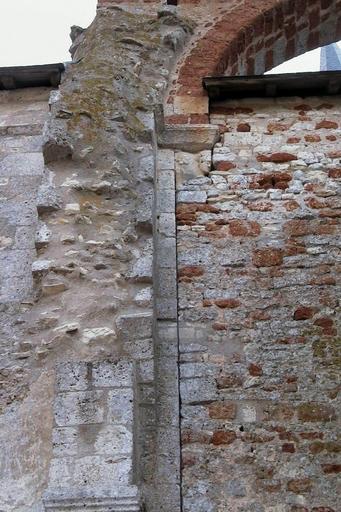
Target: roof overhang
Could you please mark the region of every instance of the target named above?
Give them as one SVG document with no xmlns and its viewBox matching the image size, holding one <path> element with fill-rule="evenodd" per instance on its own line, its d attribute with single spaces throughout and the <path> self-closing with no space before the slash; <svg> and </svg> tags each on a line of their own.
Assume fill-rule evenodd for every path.
<svg viewBox="0 0 341 512">
<path fill-rule="evenodd" d="M 208 93 L 210 99 L 215 100 L 250 97 L 304 96 L 336 95 L 341 93 L 341 71 L 329 71 L 327 72 L 315 72 L 283 74 L 261 75 L 257 76 L 209 77 L 203 79 L 203 84 Z"/>
<path fill-rule="evenodd" d="M 12 67 L 4 67 L 0 68 L 0 90 L 9 90 L 18 88 L 31 87 L 48 86 L 57 87 L 60 83 L 62 74 L 65 69 L 65 65 L 61 62 L 56 64 Z"/>
</svg>

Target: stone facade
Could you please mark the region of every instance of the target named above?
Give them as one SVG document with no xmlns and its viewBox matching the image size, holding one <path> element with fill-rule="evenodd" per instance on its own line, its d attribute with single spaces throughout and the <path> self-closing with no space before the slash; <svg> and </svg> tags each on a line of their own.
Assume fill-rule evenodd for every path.
<svg viewBox="0 0 341 512">
<path fill-rule="evenodd" d="M 0 512 L 93 511 L 107 512 L 337 512 L 336 480 L 340 469 L 337 440 L 338 354 L 338 276 L 340 145 L 340 96 L 210 102 L 201 84 L 202 77 L 217 72 L 244 73 L 254 58 L 259 72 L 264 72 L 264 43 L 274 54 L 274 63 L 285 60 L 283 30 L 295 55 L 321 41 L 332 42 L 338 33 L 339 1 L 282 2 L 220 1 L 181 0 L 177 2 L 100 0 L 96 19 L 86 31 L 73 29 L 72 64 L 67 65 L 59 89 L 42 88 L 0 92 L 0 169 L 1 349 Z M 234 47 L 241 33 L 253 38 Z"/>
</svg>

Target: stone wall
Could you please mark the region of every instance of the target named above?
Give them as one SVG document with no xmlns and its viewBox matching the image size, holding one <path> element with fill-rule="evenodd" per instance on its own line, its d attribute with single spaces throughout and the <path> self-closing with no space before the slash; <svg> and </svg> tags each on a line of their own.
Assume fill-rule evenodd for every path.
<svg viewBox="0 0 341 512">
<path fill-rule="evenodd" d="M 215 48 L 221 43 L 240 7 L 251 5 L 245 1 L 179 1 L 176 9 L 160 1 L 101 1 L 95 21 L 87 31 L 73 30 L 72 64 L 68 65 L 58 92 L 49 90 L 0 92 L 1 257 L 1 473 L 0 499 L 4 512 L 34 512 L 75 510 L 173 512 L 336 512 L 335 480 L 341 467 L 336 460 L 337 334 L 336 314 L 338 201 L 337 181 L 340 176 L 340 99 L 334 98 L 226 102 L 212 105 L 209 122 L 208 100 L 200 85 L 200 96 L 187 92 L 184 100 L 181 81 L 199 54 L 203 66 L 197 68 L 196 82 L 215 64 L 205 45 Z M 322 0 L 320 25 L 312 18 L 310 27 L 325 33 L 338 1 Z M 268 1 L 247 11 L 243 30 L 249 30 L 258 15 L 288 3 Z M 177 201 L 178 231 L 174 220 Z M 311 1 L 307 13 L 317 10 Z M 217 39 L 211 37 L 218 24 Z"/>
<path fill-rule="evenodd" d="M 341 98 L 291 98 L 227 101 L 211 105 L 210 121 L 220 127 L 221 141 L 215 145 L 212 154 L 176 153 L 177 189 L 177 246 L 178 256 L 182 450 L 184 511 L 279 512 L 329 512 L 337 510 L 336 480 L 340 471 L 337 437 L 338 383 L 340 367 L 338 324 L 338 302 L 340 279 L 338 264 L 341 158 L 340 133 Z"/>
</svg>

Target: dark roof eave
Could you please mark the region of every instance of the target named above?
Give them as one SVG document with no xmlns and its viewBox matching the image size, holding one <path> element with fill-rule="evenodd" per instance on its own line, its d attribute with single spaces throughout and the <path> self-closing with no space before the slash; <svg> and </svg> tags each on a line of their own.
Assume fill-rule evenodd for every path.
<svg viewBox="0 0 341 512">
<path fill-rule="evenodd" d="M 328 95 L 341 94 L 341 71 L 329 71 L 327 72 L 316 72 L 264 75 L 255 76 L 211 77 L 207 77 L 203 79 L 203 86 L 207 91 L 210 99 L 217 100 L 221 100 L 230 98 L 257 97 L 299 96 Z"/>
<path fill-rule="evenodd" d="M 8 90 L 20 88 L 31 87 L 49 86 L 56 87 L 60 84 L 62 74 L 65 70 L 65 63 L 57 63 L 54 64 L 26 66 L 6 67 L 0 68 L 0 90 Z"/>
</svg>

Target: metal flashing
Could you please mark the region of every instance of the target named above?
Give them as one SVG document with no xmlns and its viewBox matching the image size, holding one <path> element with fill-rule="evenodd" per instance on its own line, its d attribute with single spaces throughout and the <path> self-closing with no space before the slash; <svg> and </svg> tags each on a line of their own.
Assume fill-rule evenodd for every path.
<svg viewBox="0 0 341 512">
<path fill-rule="evenodd" d="M 316 72 L 264 75 L 254 76 L 237 76 L 207 77 L 203 79 L 203 86 L 207 90 L 210 100 L 220 100 L 232 98 L 255 97 L 301 96 L 328 95 L 333 95 L 341 93 L 341 71 L 328 71 L 326 72 Z"/>
<path fill-rule="evenodd" d="M 54 64 L 26 66 L 6 67 L 0 68 L 0 90 L 11 90 L 19 88 L 47 86 L 57 87 L 60 83 L 62 74 L 65 70 L 65 64 L 61 63 Z"/>
</svg>

